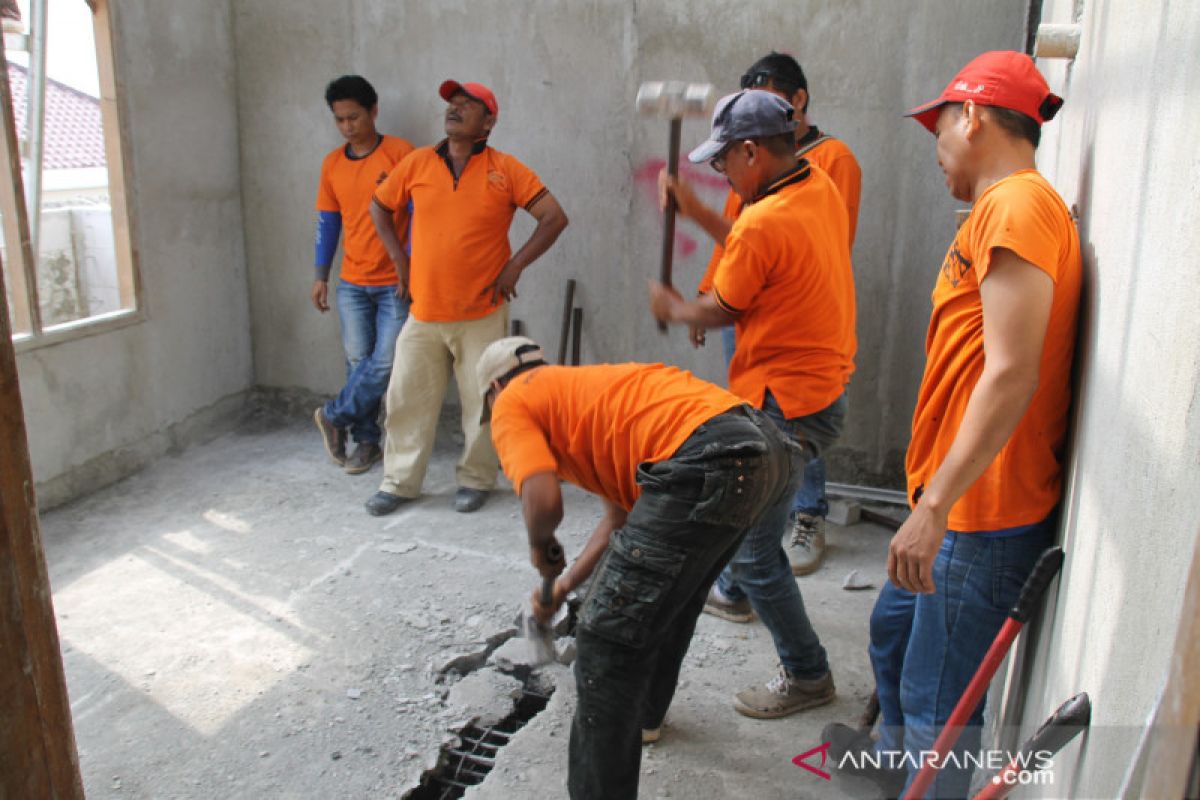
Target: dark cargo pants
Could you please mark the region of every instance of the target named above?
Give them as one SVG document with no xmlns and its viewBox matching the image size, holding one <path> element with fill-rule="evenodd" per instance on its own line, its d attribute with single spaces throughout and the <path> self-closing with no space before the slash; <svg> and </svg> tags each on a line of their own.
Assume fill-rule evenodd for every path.
<svg viewBox="0 0 1200 800">
<path fill-rule="evenodd" d="M 710 586 L 761 513 L 793 494 L 802 476 L 805 457 L 761 412 L 743 405 L 701 424 L 669 460 L 639 466 L 637 480 L 642 492 L 622 528 L 614 532 L 582 606 L 577 634 L 576 676 L 578 699 L 570 740 L 568 789 L 573 800 L 636 799 L 641 752 L 640 729 L 660 726 L 675 690 L 680 668 Z"/>
</svg>

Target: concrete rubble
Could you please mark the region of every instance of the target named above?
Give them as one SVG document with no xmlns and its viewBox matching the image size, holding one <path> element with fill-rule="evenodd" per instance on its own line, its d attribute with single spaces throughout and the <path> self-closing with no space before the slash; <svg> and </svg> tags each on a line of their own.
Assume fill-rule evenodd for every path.
<svg viewBox="0 0 1200 800">
<path fill-rule="evenodd" d="M 551 701 L 500 750 L 493 773 L 467 797 L 562 797 L 574 691 L 570 665 L 557 662 L 519 671 L 513 618 L 536 584 L 516 498 L 501 490 L 479 513 L 463 515 L 452 512 L 454 450 L 440 449 L 434 457 L 423 500 L 390 518 L 372 518 L 360 510 L 379 473 L 350 478 L 328 462 L 308 425 L 264 418 L 249 427 L 187 451 L 102 492 L 44 515 L 43 530 L 85 784 L 89 798 L 333 797 L 398 799 L 414 788 L 466 722 L 499 720 L 508 714 L 523 681 Z M 701 616 L 662 742 L 644 751 L 643 797 L 870 797 L 858 782 L 821 782 L 790 764 L 791 757 L 812 747 L 825 722 L 854 720 L 872 687 L 866 652 L 867 622 L 875 591 L 842 592 L 841 577 L 851 568 L 876 584 L 883 580 L 887 531 L 867 524 L 830 531 L 827 565 L 800 583 L 831 660 L 841 699 L 831 706 L 771 723 L 739 717 L 730 707 L 731 692 L 772 675 L 775 663 L 769 636 L 760 624 L 740 625 Z M 566 516 L 559 535 L 569 555 L 579 551 L 602 509 L 598 500 L 565 486 Z M 559 661 L 573 659 L 574 641 L 558 638 Z"/>
</svg>

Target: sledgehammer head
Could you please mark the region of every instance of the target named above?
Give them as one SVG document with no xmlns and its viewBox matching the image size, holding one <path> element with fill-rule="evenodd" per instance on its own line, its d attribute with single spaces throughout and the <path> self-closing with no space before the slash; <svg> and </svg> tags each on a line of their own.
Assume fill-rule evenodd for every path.
<svg viewBox="0 0 1200 800">
<path fill-rule="evenodd" d="M 690 83 L 679 81 L 656 81 L 642 83 L 637 94 L 636 105 L 640 113 L 675 119 L 691 116 L 707 117 L 715 106 L 716 98 L 715 88 L 712 84 L 702 83 Z"/>
</svg>

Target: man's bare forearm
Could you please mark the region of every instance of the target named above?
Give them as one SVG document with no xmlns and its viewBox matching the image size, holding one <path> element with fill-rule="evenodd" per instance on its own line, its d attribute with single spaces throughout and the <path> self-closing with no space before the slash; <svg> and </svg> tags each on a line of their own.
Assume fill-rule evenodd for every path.
<svg viewBox="0 0 1200 800">
<path fill-rule="evenodd" d="M 627 516 L 623 509 L 608 504 L 605 514 L 598 523 L 585 546 L 567 572 L 560 579 L 564 584 L 564 591 L 570 591 L 576 588 L 590 576 L 607 548 L 612 533 L 623 525 Z"/>
<path fill-rule="evenodd" d="M 710 293 L 689 301 L 682 298 L 677 291 L 656 281 L 650 281 L 651 312 L 656 318 L 665 323 L 682 323 L 705 329 L 723 327 L 734 323 L 737 318 L 718 304 Z"/>
<path fill-rule="evenodd" d="M 933 512 L 943 516 L 983 473 L 1008 441 L 1027 409 L 1037 386 L 1037 374 L 1006 374 L 999 370 L 989 372 L 987 366 L 973 390 L 955 439 L 942 463 L 924 488 L 920 502 Z"/>
<path fill-rule="evenodd" d="M 509 260 L 509 264 L 520 270 L 524 269 L 546 252 L 555 242 L 568 225 L 568 220 L 564 211 L 555 203 L 553 208 L 537 219 L 536 227 L 526 242 Z"/>
<path fill-rule="evenodd" d="M 403 250 L 403 243 L 395 227 L 394 214 L 373 199 L 369 209 L 370 216 L 378 236 L 394 266 L 399 277 L 403 280 L 407 280 L 408 270 L 408 259 Z"/>
</svg>

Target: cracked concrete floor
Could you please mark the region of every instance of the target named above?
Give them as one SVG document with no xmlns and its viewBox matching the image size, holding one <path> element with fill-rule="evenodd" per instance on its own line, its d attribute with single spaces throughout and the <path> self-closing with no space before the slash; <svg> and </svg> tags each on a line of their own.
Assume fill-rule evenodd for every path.
<svg viewBox="0 0 1200 800">
<path fill-rule="evenodd" d="M 259 415 L 242 429 L 158 462 L 136 476 L 44 516 L 42 526 L 86 792 L 92 798 L 399 798 L 416 786 L 448 734 L 470 716 L 445 700 L 449 686 L 438 681 L 438 670 L 457 657 L 479 652 L 488 638 L 507 629 L 535 583 L 515 496 L 502 490 L 476 515 L 460 515 L 451 510 L 455 442 L 442 435 L 421 500 L 384 519 L 367 516 L 361 503 L 375 490 L 380 471 L 352 478 L 327 461 L 310 424 Z M 853 568 L 878 586 L 883 580 L 888 530 L 863 523 L 829 532 L 830 556 L 822 570 L 800 581 L 810 613 L 829 653 L 840 698 L 830 706 L 774 722 L 746 719 L 731 710 L 731 692 L 772 675 L 775 662 L 769 637 L 761 624 L 737 625 L 703 615 L 689 653 L 664 739 L 644 752 L 642 798 L 874 797 L 869 783 L 836 777 L 830 782 L 791 764 L 792 757 L 815 746 L 824 723 L 856 719 L 872 686 L 866 652 L 868 614 L 878 590 L 844 592 L 841 579 Z M 553 668 L 558 687 L 549 706 L 503 749 L 495 770 L 469 798 L 565 797 L 566 746 L 574 695 L 569 669 Z M 601 509 L 595 498 L 567 487 L 567 515 L 560 536 L 570 554 L 579 550 Z"/>
</svg>

